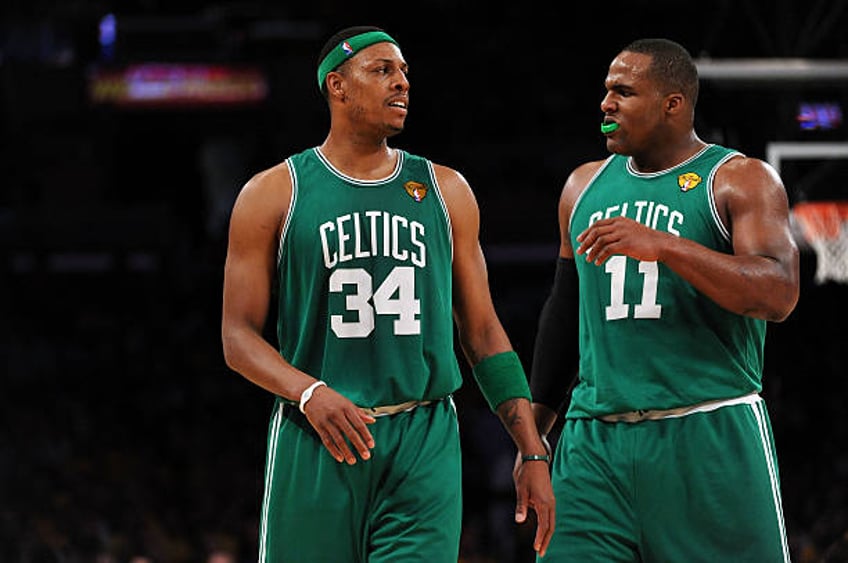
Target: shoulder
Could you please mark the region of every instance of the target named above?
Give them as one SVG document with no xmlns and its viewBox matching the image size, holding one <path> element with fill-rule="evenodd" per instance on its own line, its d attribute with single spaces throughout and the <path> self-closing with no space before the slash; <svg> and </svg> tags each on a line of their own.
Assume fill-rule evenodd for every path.
<svg viewBox="0 0 848 563">
<path fill-rule="evenodd" d="M 742 213 L 753 212 L 764 215 L 767 210 L 785 210 L 788 205 L 788 195 L 780 176 L 773 167 L 766 162 L 757 158 L 739 155 L 730 159 L 720 166 L 715 174 L 712 191 L 716 209 L 724 223 L 732 226 L 734 217 Z"/>
<path fill-rule="evenodd" d="M 440 186 L 446 189 L 465 188 L 469 187 L 469 185 L 462 173 L 451 167 L 435 163 L 432 163 L 432 165 L 435 177 Z"/>
<path fill-rule="evenodd" d="M 717 177 L 737 179 L 742 179 L 749 177 L 766 179 L 779 180 L 779 177 L 775 169 L 768 163 L 760 159 L 744 155 L 740 153 L 735 154 L 720 166 L 717 172 Z"/>
<path fill-rule="evenodd" d="M 785 189 L 778 173 L 771 165 L 760 159 L 738 154 L 721 165 L 716 172 L 714 182 L 714 191 L 717 198 L 740 196 L 752 191 L 761 193 L 778 192 L 784 193 Z"/>
<path fill-rule="evenodd" d="M 566 182 L 566 186 L 585 187 L 589 182 L 598 172 L 608 159 L 601 159 L 603 160 L 598 160 L 586 162 L 578 166 L 570 173 Z"/>
<path fill-rule="evenodd" d="M 292 182 L 288 164 L 284 161 L 273 166 L 255 173 L 242 187 L 237 197 L 233 211 L 234 217 L 241 216 L 249 216 L 251 221 L 264 222 L 270 221 L 279 222 L 288 210 L 292 194 Z"/>
<path fill-rule="evenodd" d="M 479 206 L 470 185 L 462 173 L 450 167 L 433 163 L 433 172 L 449 216 L 455 241 L 462 239 L 470 240 L 476 237 L 477 230 L 479 226 Z"/>
<path fill-rule="evenodd" d="M 260 195 L 267 196 L 280 191 L 291 190 L 292 183 L 288 161 L 283 161 L 271 167 L 255 173 L 244 185 L 241 190 L 242 194 L 247 196 Z"/>
<path fill-rule="evenodd" d="M 440 191 L 448 206 L 452 204 L 469 198 L 473 199 L 473 194 L 470 185 L 462 173 L 455 169 L 441 164 L 432 163 L 434 175 Z"/>
<path fill-rule="evenodd" d="M 583 163 L 574 169 L 569 175 L 564 185 L 561 196 L 561 203 L 570 207 L 582 193 L 586 188 L 592 179 L 609 159 L 603 159 Z"/>
</svg>

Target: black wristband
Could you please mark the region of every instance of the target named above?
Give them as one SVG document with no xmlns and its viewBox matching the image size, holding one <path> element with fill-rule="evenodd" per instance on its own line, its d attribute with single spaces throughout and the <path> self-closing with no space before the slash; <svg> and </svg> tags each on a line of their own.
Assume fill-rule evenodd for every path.
<svg viewBox="0 0 848 563">
<path fill-rule="evenodd" d="M 521 459 L 522 463 L 530 461 L 544 461 L 550 463 L 550 455 L 522 455 Z"/>
</svg>

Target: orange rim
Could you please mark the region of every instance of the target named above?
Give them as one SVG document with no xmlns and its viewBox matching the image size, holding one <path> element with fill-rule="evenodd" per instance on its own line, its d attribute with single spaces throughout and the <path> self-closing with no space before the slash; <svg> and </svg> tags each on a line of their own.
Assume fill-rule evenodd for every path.
<svg viewBox="0 0 848 563">
<path fill-rule="evenodd" d="M 805 238 L 810 242 L 823 239 L 836 239 L 840 234 L 844 225 L 848 219 L 848 201 L 814 201 L 797 203 L 791 211 L 801 227 Z"/>
</svg>

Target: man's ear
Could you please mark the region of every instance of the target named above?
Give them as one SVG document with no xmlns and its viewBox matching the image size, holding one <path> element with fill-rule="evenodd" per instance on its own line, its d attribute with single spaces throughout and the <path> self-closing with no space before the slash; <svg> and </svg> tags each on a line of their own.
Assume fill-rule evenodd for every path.
<svg viewBox="0 0 848 563">
<path fill-rule="evenodd" d="M 670 113 L 674 113 L 679 112 L 685 103 L 685 99 L 681 93 L 673 93 L 666 96 L 665 103 L 665 111 Z"/>
<path fill-rule="evenodd" d="M 326 81 L 326 87 L 329 96 L 338 98 L 338 99 L 343 101 L 345 98 L 344 83 L 344 79 L 340 73 L 336 72 L 331 72 L 327 74 Z"/>
</svg>

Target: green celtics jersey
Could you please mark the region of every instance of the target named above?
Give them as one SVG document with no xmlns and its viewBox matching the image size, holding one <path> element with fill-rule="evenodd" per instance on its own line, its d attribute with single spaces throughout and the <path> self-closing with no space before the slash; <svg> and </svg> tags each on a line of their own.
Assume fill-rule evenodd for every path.
<svg viewBox="0 0 848 563">
<path fill-rule="evenodd" d="M 395 171 L 384 180 L 366 181 L 352 178 L 335 169 L 316 147 L 292 156 L 287 161 L 293 185 L 292 201 L 281 238 L 278 258 L 279 302 L 277 333 L 282 356 L 291 364 L 326 383 L 359 406 L 370 407 L 446 397 L 460 386 L 461 376 L 453 344 L 452 287 L 452 243 L 449 216 L 429 160 L 401 151 Z"/>
<path fill-rule="evenodd" d="M 637 410 L 669 409 L 760 391 L 766 326 L 765 321 L 742 316 L 723 309 L 662 263 L 638 261 L 623 255 L 613 256 L 598 267 L 576 255 L 580 294 L 580 351 L 579 382 L 574 390 L 567 417 L 576 418 Z M 613 216 L 626 216 L 652 228 L 683 237 L 720 252 L 732 253 L 730 234 L 720 220 L 713 199 L 713 180 L 718 167 L 740 153 L 712 144 L 688 160 L 668 170 L 654 173 L 638 173 L 628 156 L 610 155 L 576 202 L 570 220 L 569 233 L 573 247 L 577 248 L 576 236 L 596 220 Z"/>
</svg>

